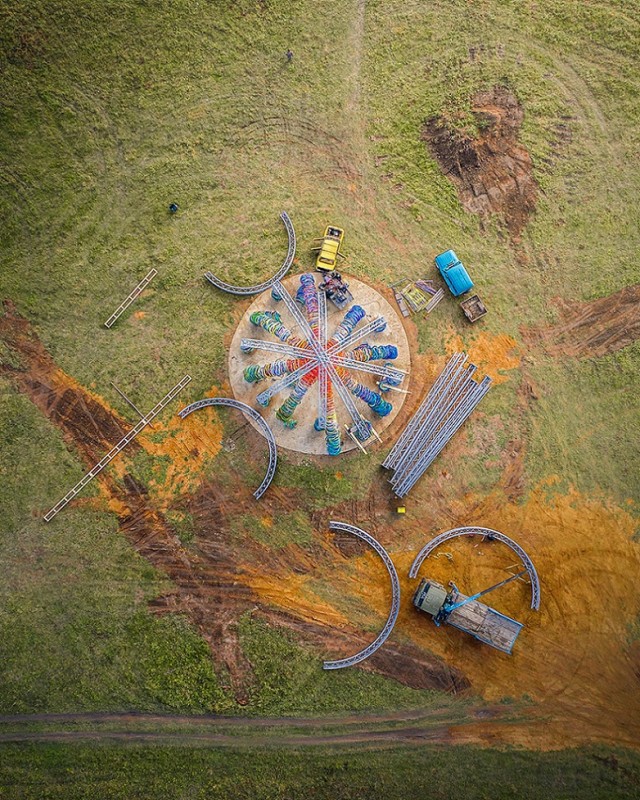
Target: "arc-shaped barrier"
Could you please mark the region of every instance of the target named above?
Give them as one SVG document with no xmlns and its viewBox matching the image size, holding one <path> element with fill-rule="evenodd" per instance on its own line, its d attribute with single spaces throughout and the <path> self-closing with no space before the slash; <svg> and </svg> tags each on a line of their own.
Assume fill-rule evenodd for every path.
<svg viewBox="0 0 640 800">
<path fill-rule="evenodd" d="M 277 464 L 277 447 L 272 431 L 262 416 L 251 407 L 240 401 L 230 398 L 215 397 L 217 398 L 206 398 L 188 405 L 179 412 L 179 416 L 183 419 L 193 412 L 208 406 L 221 406 L 233 408 L 239 410 L 256 422 L 267 441 L 269 449 L 269 463 L 266 475 L 258 488 L 254 493 L 254 497 L 258 499 L 263 495 L 274 477 Z"/>
<path fill-rule="evenodd" d="M 540 587 L 538 575 L 532 561 L 522 547 L 509 537 L 495 530 L 482 527 L 464 527 L 450 530 L 438 535 L 424 546 L 417 555 L 410 569 L 409 576 L 414 579 L 422 563 L 431 552 L 444 542 L 457 537 L 471 535 L 478 535 L 502 542 L 515 552 L 521 560 L 530 578 L 532 595 L 531 608 L 538 611 L 540 604 Z"/>
<path fill-rule="evenodd" d="M 363 530 L 352 525 L 336 521 L 330 521 L 329 526 L 331 530 L 344 532 L 354 535 L 368 543 L 381 557 L 389 573 L 392 587 L 392 600 L 391 609 L 386 624 L 374 642 L 353 656 L 338 660 L 323 662 L 323 669 L 332 670 L 355 665 L 373 654 L 386 640 L 393 629 L 399 612 L 400 602 L 400 588 L 398 576 L 394 565 L 388 553 L 377 540 Z"/>
<path fill-rule="evenodd" d="M 287 213 L 283 211 L 280 216 L 283 222 L 288 235 L 288 250 L 287 255 L 282 265 L 276 274 L 270 279 L 259 284 L 248 286 L 234 286 L 224 281 L 209 271 L 205 272 L 205 278 L 212 284 L 223 291 L 237 295 L 251 295 L 260 293 L 270 287 L 273 283 L 282 279 L 290 269 L 295 254 L 296 246 L 296 237 L 293 225 Z"/>
</svg>

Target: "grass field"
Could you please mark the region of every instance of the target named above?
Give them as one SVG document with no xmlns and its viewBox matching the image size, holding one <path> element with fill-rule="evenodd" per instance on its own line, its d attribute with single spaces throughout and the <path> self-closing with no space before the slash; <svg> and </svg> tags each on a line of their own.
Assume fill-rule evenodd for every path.
<svg viewBox="0 0 640 800">
<path fill-rule="evenodd" d="M 471 690 L 461 699 L 367 671 L 325 674 L 318 668 L 342 622 L 313 644 L 303 633 L 321 623 L 302 615 L 299 635 L 252 611 L 294 613 L 277 595 L 285 587 L 370 636 L 386 613 L 366 591 L 377 581 L 366 558 L 340 561 L 325 532 L 327 514 L 366 514 L 379 485 L 379 455 L 313 460 L 282 453 L 272 493 L 289 501 L 264 511 L 244 504 L 215 531 L 239 565 L 232 584 L 253 586 L 223 634 L 204 635 L 186 606 L 154 615 L 148 605 L 184 588 L 123 535 L 121 495 L 131 478 L 175 534 L 181 559 L 194 563 L 204 555 L 197 491 L 213 485 L 235 509 L 238 470 L 249 488 L 258 484 L 264 463 L 241 437 L 231 453 L 218 445 L 235 430 L 230 416 L 207 417 L 193 467 L 172 416 L 179 404 L 227 391 L 227 345 L 245 306 L 202 280 L 207 268 L 231 282 L 250 284 L 273 275 L 287 249 L 279 214 L 286 208 L 299 236 L 295 270 L 312 269 L 311 241 L 332 221 L 347 229 L 345 272 L 378 285 L 433 274 L 432 256 L 452 245 L 464 259 L 490 312 L 480 326 L 469 327 L 450 300 L 411 325 L 416 373 L 459 343 L 499 378 L 474 422 L 423 481 L 404 522 L 393 517 L 384 497 L 375 509 L 382 540 L 402 563 L 431 534 L 478 514 L 478 524 L 509 524 L 546 566 L 548 603 L 575 640 L 605 642 L 597 651 L 628 670 L 615 682 L 603 668 L 602 683 L 622 687 L 633 671 L 640 617 L 636 591 L 623 607 L 584 621 L 597 596 L 572 585 L 570 599 L 557 564 L 561 554 L 593 587 L 636 585 L 639 488 L 640 352 L 638 341 L 600 356 L 557 356 L 531 343 L 526 331 L 554 324 L 562 317 L 557 299 L 582 304 L 639 284 L 640 119 L 638 114 L 640 15 L 633 0 L 511 1 L 417 0 L 218 0 L 214 3 L 148 0 L 5 0 L 0 14 L 0 299 L 12 301 L 53 361 L 60 384 L 95 399 L 128 428 L 135 416 L 110 386 L 114 381 L 146 411 L 187 372 L 194 380 L 142 443 L 46 527 L 41 517 L 87 470 L 86 455 L 31 400 L 21 381 L 29 357 L 0 335 L 0 714 L 126 710 L 278 716 L 443 707 L 456 717 L 470 699 L 542 697 L 522 679 L 483 681 L 469 665 Z M 519 139 L 531 158 L 538 191 L 536 211 L 515 243 L 500 220 L 467 213 L 423 140 L 424 121 L 437 115 L 461 135 L 482 135 L 471 98 L 496 84 L 512 91 L 525 112 Z M 387 797 L 399 796 L 401 786 L 441 786 L 438 796 L 486 797 L 481 775 L 502 776 L 493 796 L 630 797 L 639 780 L 635 756 L 621 755 L 621 768 L 582 752 L 539 754 L 465 750 L 459 761 L 446 751 L 376 758 Z M 192 752 L 189 778 L 177 775 L 178 750 L 141 750 L 121 783 L 118 748 L 5 747 L 3 797 L 81 797 L 101 791 L 124 797 L 153 776 L 147 796 L 225 796 L 246 761 L 212 753 Z M 294 797 L 315 785 L 322 796 L 361 797 L 372 791 L 366 755 L 328 755 L 251 757 L 256 770 L 236 796 L 266 781 L 262 797 Z M 458 640 L 432 642 L 406 625 L 394 634 L 399 642 L 466 672 Z M 250 668 L 246 696 L 240 703 L 220 655 L 235 636 Z M 110 331 L 103 322 L 152 266 L 159 272 L 147 291 Z M 580 548 L 591 520 L 597 520 L 611 556 L 605 565 Z M 620 743 L 595 723 L 581 731 L 580 742 Z M 532 631 L 559 642 L 564 638 L 546 617 Z M 562 689 L 568 719 L 586 696 Z M 255 590 L 255 572 L 261 568 L 276 588 Z M 583 658 L 573 650 L 567 659 L 579 675 Z M 611 716 L 628 731 L 623 708 Z M 28 786 L 25 763 L 38 765 Z M 594 688 L 594 710 L 607 705 Z"/>
<path fill-rule="evenodd" d="M 462 797 L 477 800 L 548 797 L 554 800 L 570 797 L 598 800 L 605 797 L 615 800 L 632 797 L 639 780 L 638 756 L 619 752 L 614 755 L 598 751 L 571 751 L 541 755 L 524 752 L 499 753 L 492 750 L 415 748 L 399 751 L 383 751 L 372 770 L 371 754 L 354 751 L 340 753 L 244 751 L 218 752 L 202 748 L 152 747 L 132 746 L 128 748 L 48 745 L 40 746 L 5 746 L 0 788 L 7 800 L 48 797 L 76 800 L 95 796 L 96 792 L 111 798 L 139 797 L 146 800 L 183 797 L 204 798 L 254 798 L 280 800 L 308 797 L 350 799 L 379 797 L 406 798 L 408 787 L 439 799 Z"/>
</svg>

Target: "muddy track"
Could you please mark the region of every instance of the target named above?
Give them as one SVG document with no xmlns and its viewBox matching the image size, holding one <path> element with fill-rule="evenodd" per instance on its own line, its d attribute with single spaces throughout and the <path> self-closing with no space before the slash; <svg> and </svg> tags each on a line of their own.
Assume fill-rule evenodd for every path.
<svg viewBox="0 0 640 800">
<path fill-rule="evenodd" d="M 539 346 L 548 354 L 555 357 L 568 356 L 580 358 L 602 356 L 619 350 L 640 338 L 640 283 L 624 288 L 613 294 L 588 302 L 569 301 L 558 299 L 555 304 L 559 312 L 559 321 L 555 324 L 545 327 L 523 329 L 522 334 L 526 344 Z"/>
<path fill-rule="evenodd" d="M 311 599 L 304 604 L 295 594 L 282 609 L 284 588 L 290 579 L 317 570 L 329 571 L 344 555 L 328 536 L 324 516 L 313 521 L 319 525 L 313 544 L 306 548 L 296 546 L 274 549 L 247 536 L 233 534 L 236 520 L 255 516 L 257 511 L 273 520 L 304 505 L 297 490 L 270 491 L 258 506 L 241 474 L 235 474 L 230 481 L 202 480 L 194 492 L 178 501 L 178 509 L 191 515 L 196 529 L 193 544 L 183 546 L 165 512 L 148 490 L 128 472 L 129 452 L 122 454 L 120 477 L 108 469 L 96 479 L 102 496 L 97 504 L 114 509 L 122 532 L 136 551 L 170 578 L 176 590 L 149 603 L 154 613 L 185 613 L 209 644 L 216 667 L 228 677 L 237 702 L 247 703 L 254 674 L 239 641 L 237 620 L 249 610 L 274 624 L 288 629 L 318 649 L 319 665 L 322 653 L 345 654 L 367 643 L 369 634 L 324 613 Z M 65 443 L 79 454 L 84 463 L 91 467 L 124 435 L 128 424 L 101 401 L 59 370 L 26 319 L 20 316 L 12 304 L 6 301 L 0 321 L 0 337 L 12 352 L 13 362 L 0 368 L 62 433 Z M 386 650 L 376 654 L 364 667 L 415 688 L 460 692 L 470 685 L 461 671 L 449 667 L 440 659 L 410 644 L 389 644 Z M 260 435 L 248 427 L 243 435 L 257 447 L 263 447 Z M 340 510 L 326 508 L 326 515 L 340 518 Z M 130 447 L 131 455 L 144 445 L 135 441 Z M 188 449 L 179 454 L 187 459 L 195 457 Z"/>
<path fill-rule="evenodd" d="M 463 719 L 442 710 L 409 710 L 384 714 L 335 717 L 283 717 L 271 718 L 165 715 L 122 713 L 45 714 L 0 716 L 0 742 L 51 742 L 66 743 L 89 742 L 133 744 L 159 744 L 242 748 L 342 746 L 379 747 L 431 743 L 439 744 L 478 743 L 474 727 L 493 731 L 487 738 L 493 745 L 503 743 L 500 725 L 517 725 L 513 712 L 507 714 L 503 706 L 479 706 L 467 708 Z M 31 730 L 32 725 L 47 726 L 46 730 Z"/>
</svg>

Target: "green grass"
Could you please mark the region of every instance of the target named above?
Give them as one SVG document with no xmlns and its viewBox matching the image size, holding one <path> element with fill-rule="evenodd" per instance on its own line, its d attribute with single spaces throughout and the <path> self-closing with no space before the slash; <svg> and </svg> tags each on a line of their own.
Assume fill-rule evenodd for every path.
<svg viewBox="0 0 640 800">
<path fill-rule="evenodd" d="M 112 380 L 146 410 L 187 372 L 194 377 L 183 400 L 196 399 L 227 378 L 225 339 L 233 329 L 244 302 L 215 291 L 202 280 L 207 268 L 234 282 L 252 283 L 271 275 L 284 258 L 287 238 L 277 215 L 285 208 L 294 220 L 299 240 L 297 269 L 311 268 L 310 242 L 330 220 L 346 227 L 347 272 L 372 281 L 433 275 L 432 255 L 453 244 L 468 266 L 491 312 L 481 324 L 488 333 L 508 332 L 520 342 L 520 327 L 553 319 L 552 297 L 584 299 L 605 295 L 639 280 L 637 208 L 640 193 L 637 60 L 640 26 L 635 2 L 537 2 L 367 0 L 362 43 L 358 49 L 356 0 L 217 2 L 7 0 L 0 11 L 0 298 L 10 297 L 31 322 L 59 366 L 114 404 Z M 0 384 L 0 554 L 8 576 L 0 587 L 0 705 L 6 712 L 111 708 L 237 711 L 212 668 L 207 646 L 181 617 L 151 617 L 146 602 L 172 587 L 127 545 L 108 512 L 66 509 L 49 529 L 39 516 L 82 476 L 84 467 L 34 407 L 3 380 Z M 516 420 L 516 379 L 492 390 L 467 438 L 473 454 L 454 466 L 468 489 L 490 490 L 499 475 L 498 455 L 510 437 L 526 435 L 529 486 L 553 472 L 582 489 L 622 500 L 640 497 L 638 457 L 632 446 L 637 407 L 638 346 L 602 359 L 537 361 L 532 368 L 541 398 Z M 419 136 L 426 118 L 437 113 L 459 127 L 472 129 L 471 95 L 496 83 L 508 84 L 526 108 L 522 140 L 531 153 L 541 190 L 536 214 L 525 233 L 519 263 L 500 223 L 467 216 Z M 243 620 L 241 637 L 257 672 L 250 711 L 273 713 L 429 703 L 427 696 L 360 672 L 329 676 L 320 673 L 317 657 L 282 634 Z M 256 517 L 241 520 L 242 531 L 272 547 L 313 544 L 307 513 L 366 495 L 380 465 L 377 457 L 352 455 L 331 463 L 295 465 L 281 457 L 275 485 L 294 490 L 302 508 L 266 528 Z M 469 340 L 472 335 L 450 298 L 418 325 L 420 350 L 440 352 L 450 329 Z M 222 475 L 232 493 L 237 472 L 257 486 L 263 468 L 241 438 L 234 453 L 223 453 L 206 469 Z M 159 273 L 147 291 L 109 332 L 101 324 L 152 265 Z M 134 474 L 143 484 L 161 476 L 168 463 L 140 453 L 134 460 Z M 175 509 L 170 518 L 184 544 L 195 540 L 191 519 Z M 574 796 L 581 789 L 570 780 L 563 790 L 558 766 L 556 796 Z M 623 780 L 624 775 L 587 762 L 599 775 Z M 0 343 L 0 361 L 15 364 L 15 356 Z M 577 766 L 569 753 L 543 759 Z M 568 140 L 557 146 L 561 123 L 571 131 Z M 175 218 L 166 212 L 172 200 L 181 206 Z M 296 54 L 292 66 L 283 59 L 287 46 Z M 517 773 L 514 793 L 526 797 Z"/>
<path fill-rule="evenodd" d="M 279 485 L 299 490 L 303 493 L 306 508 L 319 509 L 361 496 L 366 493 L 375 473 L 380 469 L 379 460 L 375 457 L 352 453 L 339 460 L 323 459 L 320 464 L 307 461 L 296 464 L 287 461 L 286 456 L 280 456 L 276 480 Z"/>
<path fill-rule="evenodd" d="M 583 800 L 621 800 L 636 797 L 640 776 L 638 755 L 623 751 L 577 750 L 541 754 L 524 751 L 501 752 L 464 747 L 452 748 L 419 747 L 375 753 L 324 750 L 271 752 L 263 750 L 238 752 L 163 746 L 131 747 L 50 744 L 46 745 L 3 745 L 0 778 L 0 795 L 5 800 L 55 799 L 80 800 L 87 798 L 158 800 L 181 798 L 255 798 L 259 800 L 294 800 L 311 796 L 336 800 L 364 800 L 368 798 L 405 798 L 415 793 L 439 800 L 501 800 L 509 798 L 563 800 L 574 797 Z"/>
<path fill-rule="evenodd" d="M 457 702 L 436 691 L 415 691 L 398 683 L 358 670 L 323 671 L 319 668 L 326 654 L 304 650 L 288 633 L 275 631 L 264 622 L 245 614 L 239 628 L 244 651 L 252 664 L 255 676 L 250 705 L 257 713 L 276 716 L 308 713 L 371 712 L 387 708 L 425 708 L 444 709 L 452 715 L 464 714 L 465 701 Z"/>
<path fill-rule="evenodd" d="M 40 520 L 51 487 L 61 478 L 71 486 L 81 473 L 63 446 L 58 435 L 26 399 L 9 390 L 3 382 L 0 398 L 0 474 L 7 500 L 0 509 L 0 554 L 5 576 L 0 586 L 0 704 L 3 713 L 137 707 L 152 710 L 172 708 L 196 711 L 213 708 L 228 708 L 232 703 L 219 686 L 206 644 L 182 617 L 155 618 L 147 610 L 147 601 L 170 588 L 169 582 L 134 552 L 117 532 L 113 515 L 67 509 L 60 525 L 48 526 Z"/>
<path fill-rule="evenodd" d="M 640 343 L 636 342 L 617 353 L 596 359 L 578 360 L 564 359 L 555 363 L 545 360 L 532 371 L 534 379 L 544 387 L 538 400 L 534 401 L 530 421 L 530 434 L 526 465 L 530 481 L 536 482 L 545 476 L 556 475 L 585 493 L 612 497 L 622 504 L 628 499 L 640 503 L 640 456 L 637 446 L 637 432 L 640 415 L 640 381 L 638 367 Z"/>
<path fill-rule="evenodd" d="M 279 549 L 293 543 L 302 546 L 309 545 L 313 539 L 313 530 L 308 516 L 302 510 L 280 514 L 274 519 L 270 518 L 266 519 L 250 514 L 234 517 L 232 524 L 233 532 L 237 535 L 247 535 L 259 542 L 273 548 Z"/>
<path fill-rule="evenodd" d="M 640 24 L 623 3 L 607 4 L 606 14 L 598 3 L 542 2 L 533 10 L 521 3 L 409 2 L 377 2 L 367 3 L 368 58 L 365 64 L 369 131 L 376 143 L 370 150 L 380 163 L 373 175 L 385 185 L 402 186 L 398 196 L 422 233 L 426 252 L 433 255 L 455 242 L 457 253 L 467 259 L 493 313 L 484 324 L 517 333 L 517 326 L 548 314 L 548 300 L 555 295 L 588 298 L 613 291 L 639 279 L 634 255 L 639 233 L 633 219 L 639 184 L 638 170 L 629 160 L 637 145 L 637 105 L 629 101 L 638 94 L 633 55 L 640 41 Z M 462 211 L 451 183 L 441 173 L 419 137 L 425 120 L 434 114 L 468 127 L 472 94 L 497 84 L 507 84 L 525 106 L 522 139 L 534 159 L 535 175 L 541 187 L 537 213 L 525 236 L 524 249 L 531 261 L 527 268 L 517 264 L 506 239 L 495 224 L 480 235 L 478 219 Z M 559 124 L 569 124 L 572 139 L 562 147 L 556 146 Z M 621 28 L 627 46 L 618 47 Z M 517 315 L 510 311 L 519 298 Z"/>
</svg>

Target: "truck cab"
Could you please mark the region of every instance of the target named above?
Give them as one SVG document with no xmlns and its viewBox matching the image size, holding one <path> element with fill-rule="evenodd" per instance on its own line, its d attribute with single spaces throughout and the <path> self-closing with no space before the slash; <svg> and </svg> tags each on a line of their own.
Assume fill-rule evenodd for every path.
<svg viewBox="0 0 640 800">
<path fill-rule="evenodd" d="M 448 250 L 434 257 L 436 266 L 446 283 L 453 296 L 459 296 L 467 292 L 472 289 L 474 285 L 467 272 L 464 266 L 459 260 L 453 250 Z"/>
<path fill-rule="evenodd" d="M 325 272 L 331 272 L 335 270 L 338 257 L 343 257 L 340 250 L 344 237 L 344 230 L 335 226 L 327 226 L 319 248 L 313 248 L 319 250 L 316 260 L 316 269 Z"/>
<path fill-rule="evenodd" d="M 413 597 L 413 603 L 416 608 L 430 615 L 437 626 L 448 624 L 505 653 L 510 654 L 523 625 L 517 621 L 474 599 L 480 595 L 469 596 L 462 594 L 452 583 L 453 591 L 447 591 L 443 585 L 435 581 L 423 579 Z"/>
</svg>

